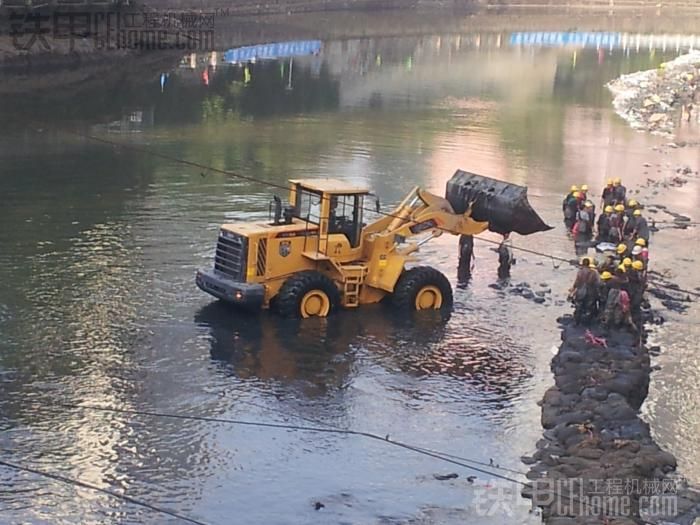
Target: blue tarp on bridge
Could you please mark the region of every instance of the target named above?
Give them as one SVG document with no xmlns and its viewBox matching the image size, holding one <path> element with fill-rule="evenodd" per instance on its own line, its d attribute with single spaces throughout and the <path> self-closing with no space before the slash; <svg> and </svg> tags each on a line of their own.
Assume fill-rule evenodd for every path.
<svg viewBox="0 0 700 525">
<path fill-rule="evenodd" d="M 292 41 L 249 46 L 231 49 L 224 53 L 224 61 L 228 63 L 245 62 L 254 59 L 273 59 L 297 56 L 314 55 L 321 51 L 322 43 L 320 40 L 310 40 L 308 41 Z"/>
<path fill-rule="evenodd" d="M 615 32 L 515 32 L 510 34 L 509 43 L 514 46 L 573 47 L 620 47 L 622 44 L 622 34 Z"/>
</svg>

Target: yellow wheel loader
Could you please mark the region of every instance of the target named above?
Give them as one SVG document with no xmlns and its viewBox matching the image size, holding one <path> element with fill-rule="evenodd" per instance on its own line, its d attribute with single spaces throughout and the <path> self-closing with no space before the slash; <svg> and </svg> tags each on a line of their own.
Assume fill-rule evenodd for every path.
<svg viewBox="0 0 700 525">
<path fill-rule="evenodd" d="M 250 309 L 273 308 L 286 317 L 325 317 L 341 307 L 351 308 L 388 299 L 394 308 L 404 310 L 448 309 L 452 304 L 452 288 L 446 277 L 436 269 L 425 266 L 405 267 L 420 246 L 445 232 L 466 235 L 476 235 L 488 229 L 502 233 L 516 231 L 526 234 L 549 229 L 527 203 L 526 188 L 459 171 L 448 182 L 447 199 L 415 187 L 395 209 L 370 224 L 364 224 L 365 201 L 370 194 L 369 189 L 333 179 L 299 179 L 290 181 L 289 205 L 283 207 L 280 197 L 274 197 L 274 210 L 269 221 L 223 224 L 220 229 L 213 269 L 200 269 L 196 275 L 196 284 L 202 290 L 222 300 Z"/>
</svg>

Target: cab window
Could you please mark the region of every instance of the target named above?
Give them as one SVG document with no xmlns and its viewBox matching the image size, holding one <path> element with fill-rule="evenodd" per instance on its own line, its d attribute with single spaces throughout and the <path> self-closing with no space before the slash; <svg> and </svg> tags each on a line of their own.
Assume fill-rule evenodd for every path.
<svg viewBox="0 0 700 525">
<path fill-rule="evenodd" d="M 296 195 L 295 212 L 295 216 L 300 219 L 316 224 L 320 224 L 321 204 L 322 195 L 321 194 L 299 186 L 297 186 Z"/>
<path fill-rule="evenodd" d="M 352 248 L 359 246 L 362 223 L 362 209 L 363 195 L 351 194 L 349 195 L 330 195 L 329 222 L 328 230 L 329 234 L 338 233 L 345 234 Z"/>
</svg>

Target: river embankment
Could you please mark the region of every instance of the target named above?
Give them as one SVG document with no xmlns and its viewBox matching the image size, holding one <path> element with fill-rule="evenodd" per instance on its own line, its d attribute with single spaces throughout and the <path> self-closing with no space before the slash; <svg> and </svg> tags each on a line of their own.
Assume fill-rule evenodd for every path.
<svg viewBox="0 0 700 525">
<path fill-rule="evenodd" d="M 698 106 L 700 99 L 700 78 L 700 51 L 694 51 L 662 64 L 658 69 L 641 71 L 622 76 L 610 82 L 608 87 L 614 96 L 613 104 L 617 113 L 635 129 L 671 136 L 682 121 L 697 120 Z"/>
<path fill-rule="evenodd" d="M 562 318 L 562 343 L 551 364 L 555 384 L 547 390 L 541 402 L 544 433 L 533 456 L 522 459 L 531 466 L 527 477 L 533 481 L 533 487 L 522 492 L 542 508 L 544 521 L 551 525 L 580 524 L 598 524 L 667 523 L 690 524 L 700 515 L 700 492 L 687 486 L 676 470 L 676 458 L 656 444 L 648 424 L 640 418 L 639 411 L 648 394 L 652 366 L 649 348 L 640 342 L 638 336 L 622 330 L 609 331 L 598 326 L 588 328 L 574 326 L 570 318 Z M 652 313 L 648 321 L 655 321 Z"/>
</svg>

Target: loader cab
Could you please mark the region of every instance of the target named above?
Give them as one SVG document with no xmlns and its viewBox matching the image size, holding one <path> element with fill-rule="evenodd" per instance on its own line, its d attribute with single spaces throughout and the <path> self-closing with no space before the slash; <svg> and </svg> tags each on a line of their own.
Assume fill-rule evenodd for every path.
<svg viewBox="0 0 700 525">
<path fill-rule="evenodd" d="M 337 234 L 346 238 L 350 249 L 354 249 L 360 246 L 363 224 L 362 220 L 363 214 L 364 196 L 369 193 L 368 189 L 350 184 L 344 181 L 333 179 L 299 179 L 291 180 L 290 201 L 293 207 L 293 216 L 303 221 L 307 221 L 309 225 L 318 227 L 319 241 L 319 251 L 326 252 L 328 239 L 338 238 Z M 334 250 L 338 251 L 336 242 Z"/>
</svg>

